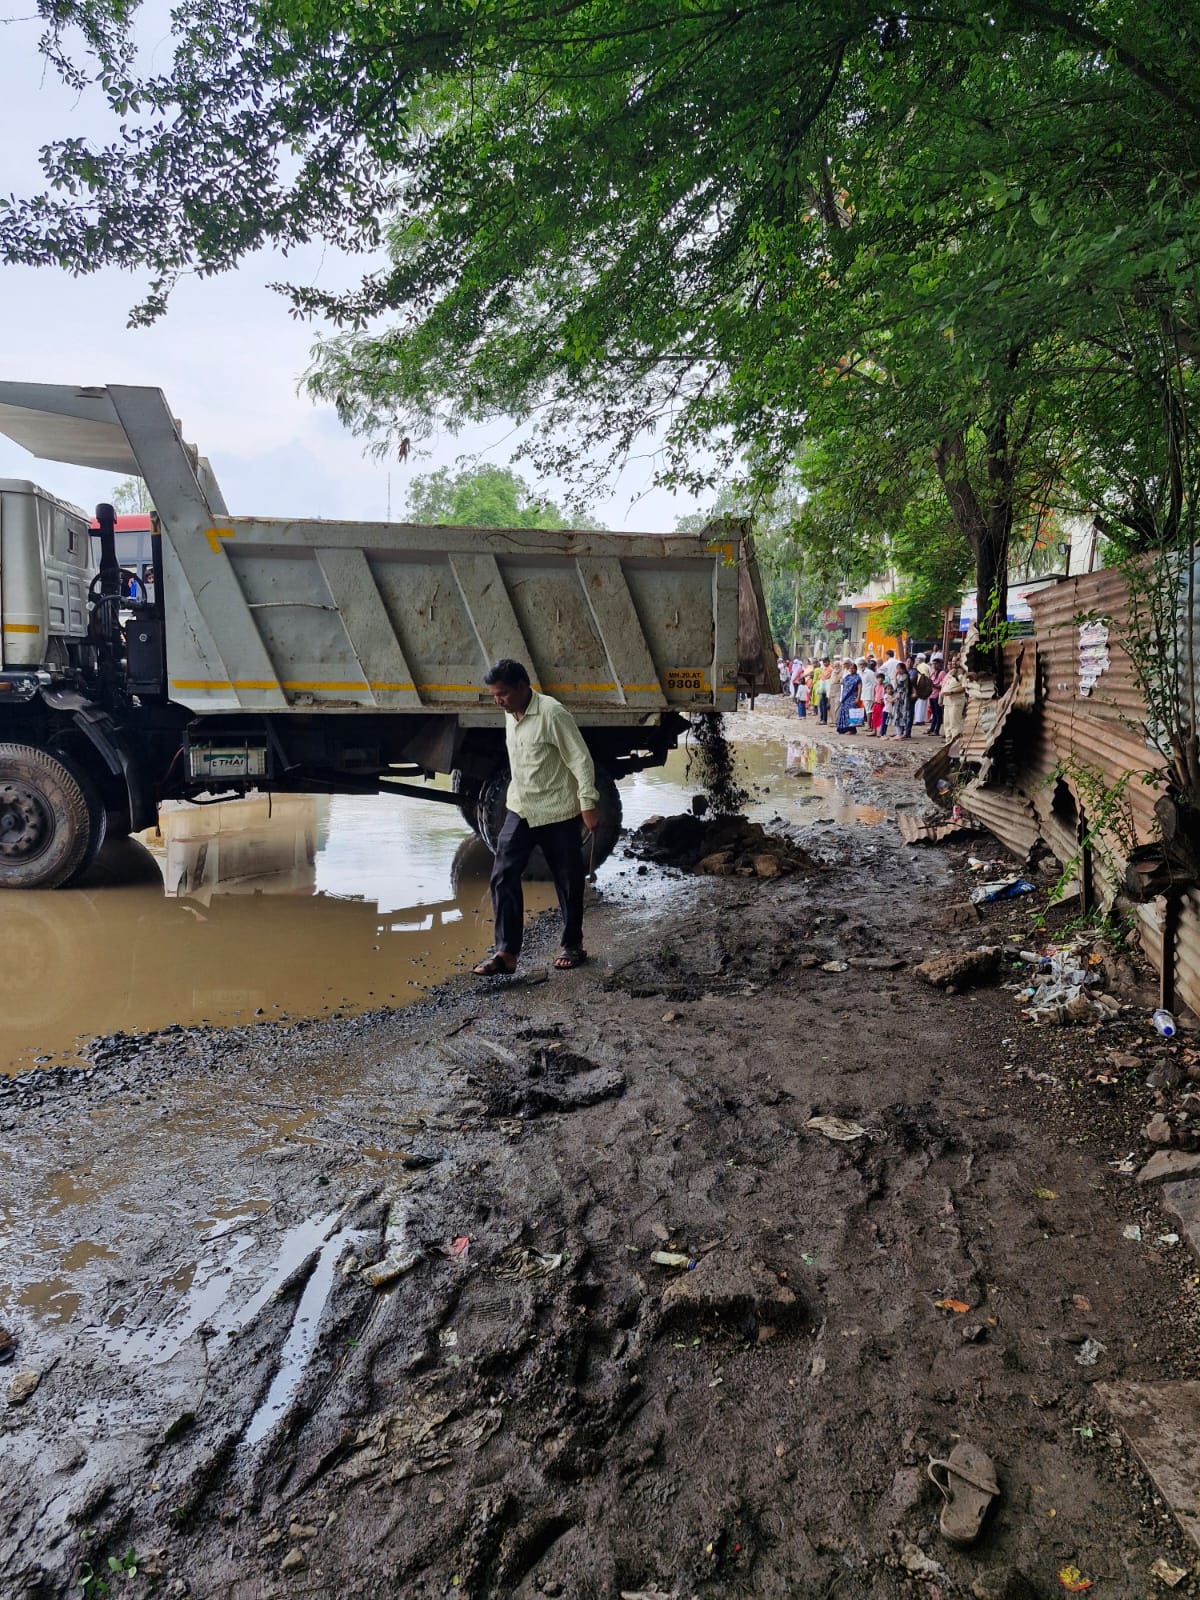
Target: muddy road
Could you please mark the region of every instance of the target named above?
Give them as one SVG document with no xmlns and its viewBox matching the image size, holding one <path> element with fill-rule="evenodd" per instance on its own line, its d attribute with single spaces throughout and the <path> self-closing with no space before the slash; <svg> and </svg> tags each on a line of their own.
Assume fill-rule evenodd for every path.
<svg viewBox="0 0 1200 1600">
<path fill-rule="evenodd" d="M 1097 1382 L 1200 1378 L 1195 1259 L 1153 1241 L 1170 1231 L 1157 1196 L 1119 1170 L 1148 1114 L 1145 1070 L 1163 1057 L 1136 1007 L 1097 1028 L 1033 1029 L 1004 984 L 951 995 L 914 980 L 924 956 L 981 941 L 1028 943 L 1028 905 L 989 906 L 980 924 L 937 926 L 972 887 L 966 845 L 904 848 L 890 815 L 924 799 L 909 773 L 924 750 L 824 738 L 831 754 L 787 759 L 793 724 L 766 708 L 738 732 L 768 753 L 753 804 L 813 857 L 815 869 L 776 879 L 690 877 L 617 856 L 588 912 L 589 967 L 551 974 L 554 928 L 539 922 L 520 978 L 448 981 L 413 1006 L 214 1028 L 190 1021 L 77 1046 L 90 1071 L 48 1067 L 0 1082 L 0 1321 L 17 1340 L 1 1389 L 0 1593 L 76 1596 L 92 1571 L 117 1595 L 362 1596 L 1054 1596 L 1074 1564 L 1104 1597 L 1156 1593 L 1152 1562 L 1188 1567 L 1194 1555 L 1096 1394 Z M 976 1545 L 959 1551 L 937 1532 L 941 1501 L 924 1468 L 965 1438 L 992 1455 L 1001 1491 Z M 1114 1047 L 1147 1065 L 1099 1088 L 1088 1066 Z M 844 1118 L 864 1131 L 840 1142 L 809 1123 Z M 136 1577 L 106 1569 L 133 1550 Z"/>
</svg>

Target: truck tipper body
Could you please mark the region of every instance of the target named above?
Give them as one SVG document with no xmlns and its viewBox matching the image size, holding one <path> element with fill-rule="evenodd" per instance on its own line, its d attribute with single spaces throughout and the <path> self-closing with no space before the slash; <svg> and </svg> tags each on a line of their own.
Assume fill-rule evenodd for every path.
<svg viewBox="0 0 1200 1600">
<path fill-rule="evenodd" d="M 389 791 L 454 802 L 490 846 L 502 823 L 507 782 L 502 721 L 482 683 L 487 667 L 504 656 L 524 662 L 535 685 L 569 706 L 596 761 L 602 802 L 596 860 L 610 850 L 621 825 L 617 778 L 664 761 L 693 714 L 734 709 L 739 692 L 771 692 L 777 681 L 748 529 L 740 520 L 715 521 L 699 536 L 465 527 L 231 516 L 207 462 L 186 444 L 160 390 L 0 383 L 0 430 L 40 457 L 143 478 L 156 511 L 150 561 L 123 567 L 112 509 L 98 506 L 96 521 L 28 481 L 0 480 L 0 887 L 55 887 L 74 881 L 107 833 L 150 826 L 160 801 L 262 790 L 337 792 Z M 451 773 L 451 789 L 427 781 Z"/>
</svg>

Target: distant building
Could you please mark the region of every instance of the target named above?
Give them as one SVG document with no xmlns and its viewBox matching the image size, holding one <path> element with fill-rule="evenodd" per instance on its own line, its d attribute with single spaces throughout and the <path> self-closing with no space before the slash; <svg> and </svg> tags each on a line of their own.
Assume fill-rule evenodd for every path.
<svg viewBox="0 0 1200 1600">
<path fill-rule="evenodd" d="M 826 613 L 837 618 L 842 650 L 856 658 L 873 655 L 879 658 L 889 648 L 900 651 L 899 640 L 884 627 L 883 617 L 889 602 L 897 587 L 896 575 L 890 572 L 876 577 L 856 592 L 839 597 L 836 613 Z"/>
</svg>

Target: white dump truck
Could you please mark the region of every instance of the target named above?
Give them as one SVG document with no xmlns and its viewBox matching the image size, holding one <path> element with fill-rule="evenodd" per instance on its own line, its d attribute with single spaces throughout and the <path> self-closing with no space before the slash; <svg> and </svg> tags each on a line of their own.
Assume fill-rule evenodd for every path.
<svg viewBox="0 0 1200 1600">
<path fill-rule="evenodd" d="M 502 721 L 481 681 L 490 664 L 504 656 L 525 662 L 535 684 L 571 708 L 597 764 L 601 801 L 596 859 L 610 851 L 621 826 L 617 778 L 664 761 L 693 714 L 734 709 L 739 695 L 778 687 L 747 526 L 717 521 L 696 537 L 231 517 L 207 462 L 186 443 L 159 389 L 127 386 L 87 387 L 0 382 L 0 430 L 39 457 L 143 478 L 157 513 L 152 562 L 133 572 L 120 563 L 112 507 L 98 506 L 95 520 L 27 481 L 0 480 L 0 887 L 50 888 L 69 884 L 84 871 L 107 833 L 149 827 L 162 800 L 262 791 L 395 792 L 454 803 L 490 846 L 499 832 L 507 783 Z M 429 781 L 451 773 L 451 788 Z"/>
</svg>

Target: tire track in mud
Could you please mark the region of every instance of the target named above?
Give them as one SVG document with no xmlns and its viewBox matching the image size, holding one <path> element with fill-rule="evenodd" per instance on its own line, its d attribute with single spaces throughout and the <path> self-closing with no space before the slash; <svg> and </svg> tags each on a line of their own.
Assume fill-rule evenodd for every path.
<svg viewBox="0 0 1200 1600">
<path fill-rule="evenodd" d="M 167 1550 L 164 1565 L 206 1596 L 443 1594 L 529 1599 L 547 1582 L 573 1598 L 654 1588 L 689 1595 L 848 1593 L 897 1600 L 906 1582 L 896 1541 L 921 1539 L 948 1572 L 945 1592 L 967 1594 L 979 1574 L 1051 1562 L 1088 1522 L 1089 1553 L 1116 1595 L 1126 1563 L 1162 1548 L 1162 1524 L 1138 1524 L 1139 1483 L 1104 1442 L 1072 1433 L 1089 1416 L 1088 1379 L 1074 1363 L 1072 1291 L 1091 1293 L 1128 1371 L 1137 1371 L 1138 1319 L 1093 1284 L 1107 1260 L 1111 1195 L 1093 1188 L 1091 1159 L 1010 1107 L 997 1041 L 1008 997 L 957 1003 L 909 989 L 903 975 L 779 966 L 779 939 L 815 925 L 816 954 L 872 947 L 871 918 L 922 914 L 924 888 L 875 860 L 870 892 L 839 922 L 821 897 L 848 893 L 855 873 L 758 892 L 733 912 L 716 884 L 612 960 L 633 978 L 604 991 L 604 970 L 467 1006 L 478 1020 L 391 1024 L 351 1082 L 320 1103 L 286 1160 L 256 1154 L 243 1182 L 273 1184 L 272 1228 L 364 1197 L 366 1171 L 388 1175 L 373 1236 L 384 1249 L 383 1205 L 399 1201 L 424 1261 L 385 1291 L 336 1275 L 307 1373 L 282 1423 L 249 1463 L 218 1447 L 255 1413 L 298 1311 L 294 1299 L 264 1305 L 259 1323 L 225 1351 L 193 1430 L 116 1473 L 98 1537 Z M 930 1541 L 937 1508 L 923 1475 L 925 1455 L 965 1429 L 993 1445 L 1006 1495 L 983 1550 L 962 1557 Z M 487 1114 L 530 1085 L 548 1029 L 567 1054 L 624 1076 L 624 1092 L 585 1107 L 543 1106 L 536 1117 Z M 171 1528 L 138 1482 L 155 1472 L 176 1504 L 185 1462 L 210 1472 L 188 1528 Z M 414 1171 L 356 1156 L 354 1139 L 399 1152 L 435 1136 L 440 1158 Z M 864 1123 L 872 1137 L 838 1146 L 804 1124 L 833 1112 Z M 283 1104 L 304 1104 L 304 1071 L 281 1062 L 262 1089 Z M 503 1277 L 515 1250 L 561 1261 L 527 1279 Z M 690 998 L 653 993 L 659 949 L 677 952 L 670 974 Z M 1120 1294 L 1152 1296 L 1153 1272 L 1135 1261 Z M 654 1265 L 653 1250 L 679 1251 L 700 1264 L 692 1274 Z M 787 1317 L 768 1307 L 767 1285 L 791 1290 L 801 1308 Z M 447 1074 L 442 1044 L 451 1027 L 464 1053 Z M 423 1086 L 403 1107 L 388 1104 L 395 1083 Z M 973 1303 L 967 1318 L 933 1304 L 951 1295 Z M 1033 1201 L 1032 1189 L 1052 1179 L 1060 1202 Z M 963 1340 L 963 1326 L 992 1317 L 982 1340 Z M 668 1295 L 690 1285 L 697 1297 L 681 1310 Z M 471 1239 L 465 1257 L 443 1253 L 458 1236 Z M 304 1564 L 279 1571 L 293 1549 Z"/>
</svg>

